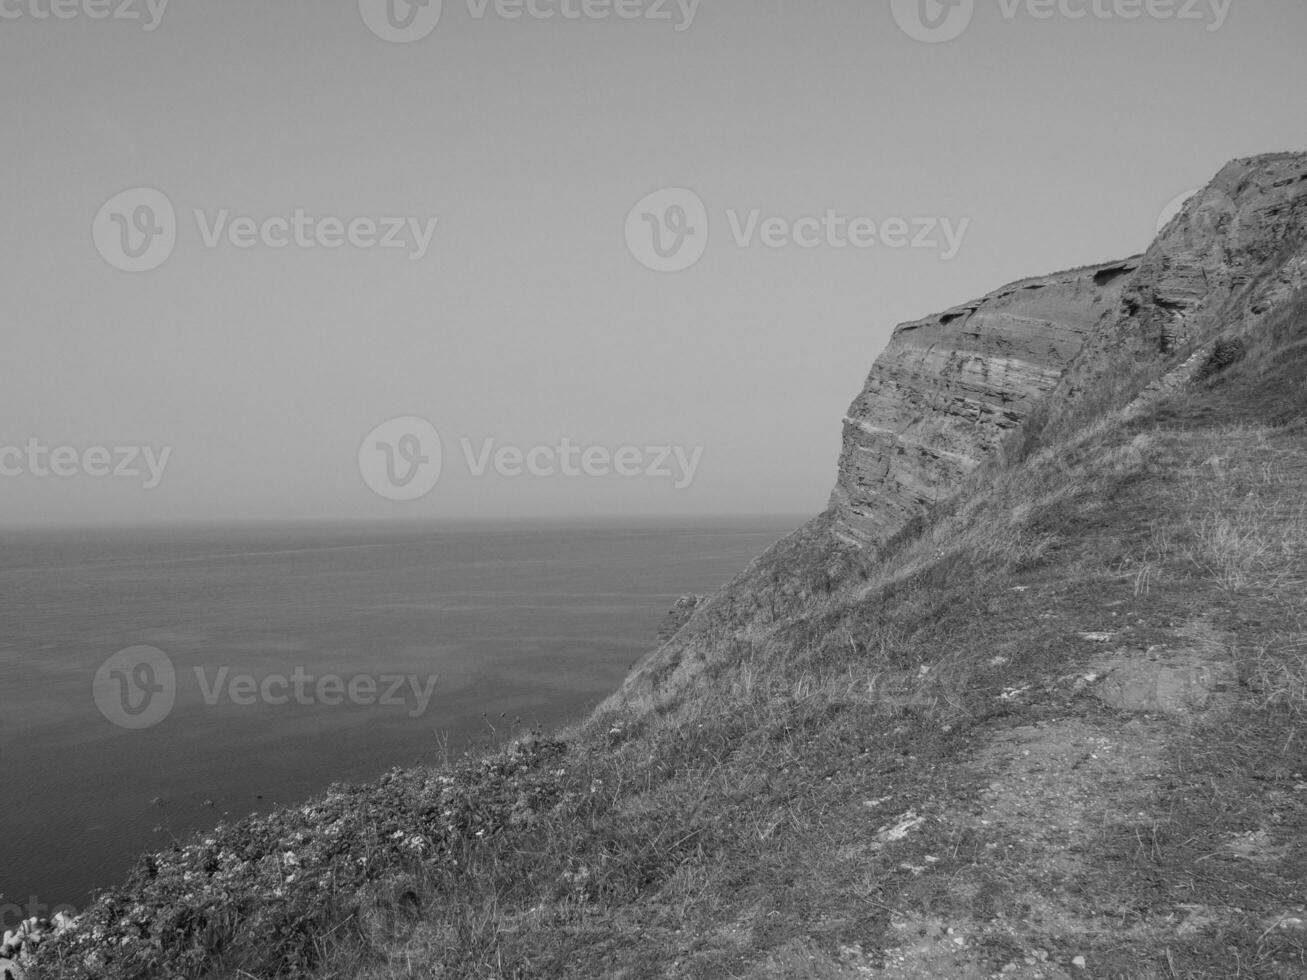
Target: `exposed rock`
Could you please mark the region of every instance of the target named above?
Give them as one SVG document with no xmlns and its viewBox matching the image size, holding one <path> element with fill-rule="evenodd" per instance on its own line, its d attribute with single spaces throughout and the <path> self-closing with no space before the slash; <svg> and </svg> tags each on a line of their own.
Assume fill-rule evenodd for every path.
<svg viewBox="0 0 1307 980">
<path fill-rule="evenodd" d="M 881 545 L 932 504 L 948 497 L 958 484 L 1016 428 L 1055 385 L 1101 319 L 1118 310 L 1122 289 L 1139 263 L 1132 259 L 1014 283 L 974 302 L 898 327 L 846 417 L 838 481 L 830 502 L 839 514 L 837 533 L 859 544 Z"/>
<path fill-rule="evenodd" d="M 1277 154 L 1229 163 L 1206 188 L 1191 199 L 1150 249 L 1124 296 L 1127 318 L 1124 326 L 1151 347 L 1170 353 L 1195 337 L 1196 318 L 1221 308 L 1232 296 L 1268 277 L 1282 248 L 1300 237 L 1307 212 L 1307 154 Z"/>
<path fill-rule="evenodd" d="M 777 622 L 811 590 L 812 563 L 843 548 L 858 554 L 878 550 L 925 517 L 932 504 L 954 498 L 969 475 L 1011 445 L 1035 417 L 1055 417 L 1090 391 L 1113 391 L 1119 375 L 1130 392 L 1131 372 L 1140 371 L 1138 393 L 1149 376 L 1164 376 L 1136 401 L 1139 407 L 1197 379 L 1216 352 L 1218 342 L 1232 344 L 1257 329 L 1307 283 L 1307 154 L 1276 154 L 1228 164 L 1206 189 L 1193 196 L 1143 256 L 1025 280 L 937 315 L 899 326 L 847 415 L 836 484 L 827 511 L 770 549 L 721 590 L 700 602 L 662 647 L 642 659 L 606 707 L 633 702 L 652 704 L 702 675 L 724 632 L 738 631 L 745 622 Z M 1184 681 L 1171 677 L 1146 697 L 1170 704 Z"/>
<path fill-rule="evenodd" d="M 1307 223 L 1307 154 L 1276 154 L 1232 163 L 1190 201 L 1142 257 L 1014 283 L 983 298 L 898 328 L 847 414 L 837 483 L 831 499 L 837 537 L 860 546 L 881 546 L 934 503 L 951 498 L 963 481 L 1046 401 L 1059 405 L 1083 392 L 1089 380 L 1112 368 L 1112 354 L 1157 359 L 1206 343 L 1170 380 L 1178 384 L 1201 376 L 1215 358 L 1218 369 L 1238 356 L 1238 338 L 1215 339 L 1230 319 L 1254 324 L 1307 282 L 1307 257 L 1300 246 Z"/>
<path fill-rule="evenodd" d="M 1076 398 L 1093 379 L 1115 363 L 1112 353 L 1146 359 L 1188 351 L 1217 339 L 1234 322 L 1252 329 L 1307 283 L 1307 258 L 1302 245 L 1307 222 L 1307 154 L 1282 153 L 1231 162 L 1201 191 L 1193 197 L 1153 243 L 1124 289 L 1120 314 L 1094 334 L 1054 397 Z"/>
</svg>

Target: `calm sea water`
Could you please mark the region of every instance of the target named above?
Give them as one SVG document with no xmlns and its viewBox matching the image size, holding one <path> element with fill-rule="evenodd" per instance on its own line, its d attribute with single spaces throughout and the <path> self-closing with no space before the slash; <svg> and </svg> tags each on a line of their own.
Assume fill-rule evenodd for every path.
<svg viewBox="0 0 1307 980">
<path fill-rule="evenodd" d="M 454 752 L 485 744 L 513 724 L 554 726 L 577 718 L 616 687 L 633 661 L 652 647 L 654 631 L 675 597 L 716 587 L 799 521 L 757 519 L 752 521 L 471 527 L 320 526 L 0 532 L 0 905 L 83 905 L 90 890 L 117 882 L 140 854 L 217 821 L 300 801 L 338 781 L 365 781 L 396 765 L 437 759 L 442 738 Z M 165 652 L 176 676 L 175 704 L 154 726 L 132 731 L 109 720 L 93 693 L 96 672 L 115 653 L 142 644 Z M 376 680 L 377 691 L 318 701 L 316 681 L 325 675 Z M 234 677 L 295 679 L 300 687 L 268 686 L 274 703 L 230 685 Z M 394 677 L 413 676 L 421 693 L 434 675 L 429 704 L 408 684 L 380 704 Z M 158 681 L 126 672 L 130 682 Z"/>
</svg>

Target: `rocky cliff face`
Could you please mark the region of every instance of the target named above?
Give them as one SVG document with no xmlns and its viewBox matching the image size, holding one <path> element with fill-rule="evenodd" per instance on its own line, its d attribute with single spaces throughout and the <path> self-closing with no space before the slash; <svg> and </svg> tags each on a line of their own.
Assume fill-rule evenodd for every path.
<svg viewBox="0 0 1307 980">
<path fill-rule="evenodd" d="M 1073 397 L 1088 384 L 1113 351 L 1126 351 L 1143 360 L 1170 355 L 1210 340 L 1233 323 L 1254 330 L 1261 317 L 1278 306 L 1302 284 L 1307 253 L 1307 154 L 1283 153 L 1236 161 L 1226 166 L 1207 187 L 1196 194 L 1158 237 L 1123 290 L 1120 311 L 1096 332 L 1069 371 L 1058 394 Z"/>
<path fill-rule="evenodd" d="M 1126 349 L 1141 357 L 1169 355 L 1215 334 L 1234 303 L 1241 316 L 1264 314 L 1301 282 L 1302 268 L 1292 260 L 1307 226 L 1307 154 L 1280 154 L 1232 163 L 1186 205 L 1144 256 L 1015 283 L 974 302 L 898 327 L 844 421 L 844 442 L 833 499 L 834 533 L 848 544 L 879 547 L 935 502 L 945 499 L 1052 393 L 1073 398 L 1101 368 L 1108 351 Z"/>
<path fill-rule="evenodd" d="M 664 645 L 641 662 L 609 704 L 641 700 L 651 704 L 694 682 L 709 662 L 750 641 L 751 631 L 802 610 L 830 572 L 845 560 L 863 560 L 925 513 L 930 504 L 956 496 L 965 479 L 1029 422 L 1037 409 L 1047 418 L 1084 396 L 1113 389 L 1127 401 L 1157 395 L 1200 373 L 1221 339 L 1230 344 L 1257 326 L 1307 283 L 1307 154 L 1279 154 L 1233 162 L 1191 200 L 1143 256 L 1014 283 L 974 302 L 899 327 L 847 414 L 837 482 L 828 511 L 777 544 L 717 593 L 702 600 Z"/>
<path fill-rule="evenodd" d="M 844 444 L 831 504 L 838 516 L 835 533 L 851 543 L 876 546 L 884 543 L 930 505 L 942 499 L 1013 431 L 1056 384 L 1100 321 L 1118 311 L 1123 287 L 1140 264 L 1137 258 L 1014 283 L 983 298 L 931 317 L 899 326 L 844 420 Z"/>
</svg>

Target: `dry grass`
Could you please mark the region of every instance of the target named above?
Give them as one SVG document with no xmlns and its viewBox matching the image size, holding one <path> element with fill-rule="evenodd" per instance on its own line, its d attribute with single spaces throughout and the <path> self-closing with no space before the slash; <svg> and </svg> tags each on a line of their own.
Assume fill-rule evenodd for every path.
<svg viewBox="0 0 1307 980">
<path fill-rule="evenodd" d="M 834 547 L 821 520 L 764 556 L 699 614 L 645 693 L 617 700 L 561 737 L 560 755 L 542 767 L 478 782 L 463 801 L 469 813 L 513 811 L 513 820 L 467 823 L 432 860 L 373 880 L 349 919 L 317 934 L 316 980 L 581 977 L 858 977 L 904 942 L 896 921 L 952 921 L 969 930 L 975 962 L 991 972 L 1037 947 L 1061 965 L 1088 954 L 1101 976 L 1200 979 L 1233 976 L 1232 954 L 1246 977 L 1307 976 L 1307 951 L 1273 919 L 1301 901 L 1302 855 L 1262 864 L 1230 857 L 1230 841 L 1264 833 L 1268 852 L 1307 833 L 1307 796 L 1290 792 L 1302 759 L 1297 733 L 1307 709 L 1307 602 L 1303 599 L 1306 462 L 1302 429 L 1282 417 L 1293 401 L 1295 330 L 1276 326 L 1232 369 L 1139 413 L 1126 410 L 1138 377 L 1035 427 L 1042 434 L 997 462 L 873 564 Z M 1081 678 L 1100 649 L 1085 632 L 1109 634 L 1123 650 L 1177 649 L 1238 665 L 1237 710 L 1149 732 L 1175 739 L 1164 773 L 1131 783 L 1085 783 L 1077 792 L 1105 809 L 1073 845 L 974 822 L 997 778 L 977 762 L 983 748 L 1049 724 L 1128 742 L 1131 723 L 1086 696 Z M 1175 929 L 1186 905 L 1223 910 L 1207 933 L 1178 942 Z M 512 807 L 521 779 L 535 787 L 538 806 Z M 1077 862 L 1074 882 L 1057 870 L 1068 853 Z"/>
</svg>

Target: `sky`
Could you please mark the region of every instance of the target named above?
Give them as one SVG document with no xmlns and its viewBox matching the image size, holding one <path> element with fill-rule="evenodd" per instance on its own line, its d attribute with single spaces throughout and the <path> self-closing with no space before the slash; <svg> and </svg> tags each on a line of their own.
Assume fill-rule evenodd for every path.
<svg viewBox="0 0 1307 980">
<path fill-rule="evenodd" d="M 822 510 L 835 479 L 843 416 L 896 323 L 930 314 L 1019 278 L 1144 251 L 1169 203 L 1206 182 L 1228 159 L 1307 147 L 1307 4 L 1282 0 L 689 0 L 332 0 L 0 0 L 0 215 L 4 307 L 0 314 L 0 524 L 262 520 L 396 520 L 811 513 Z"/>
</svg>

